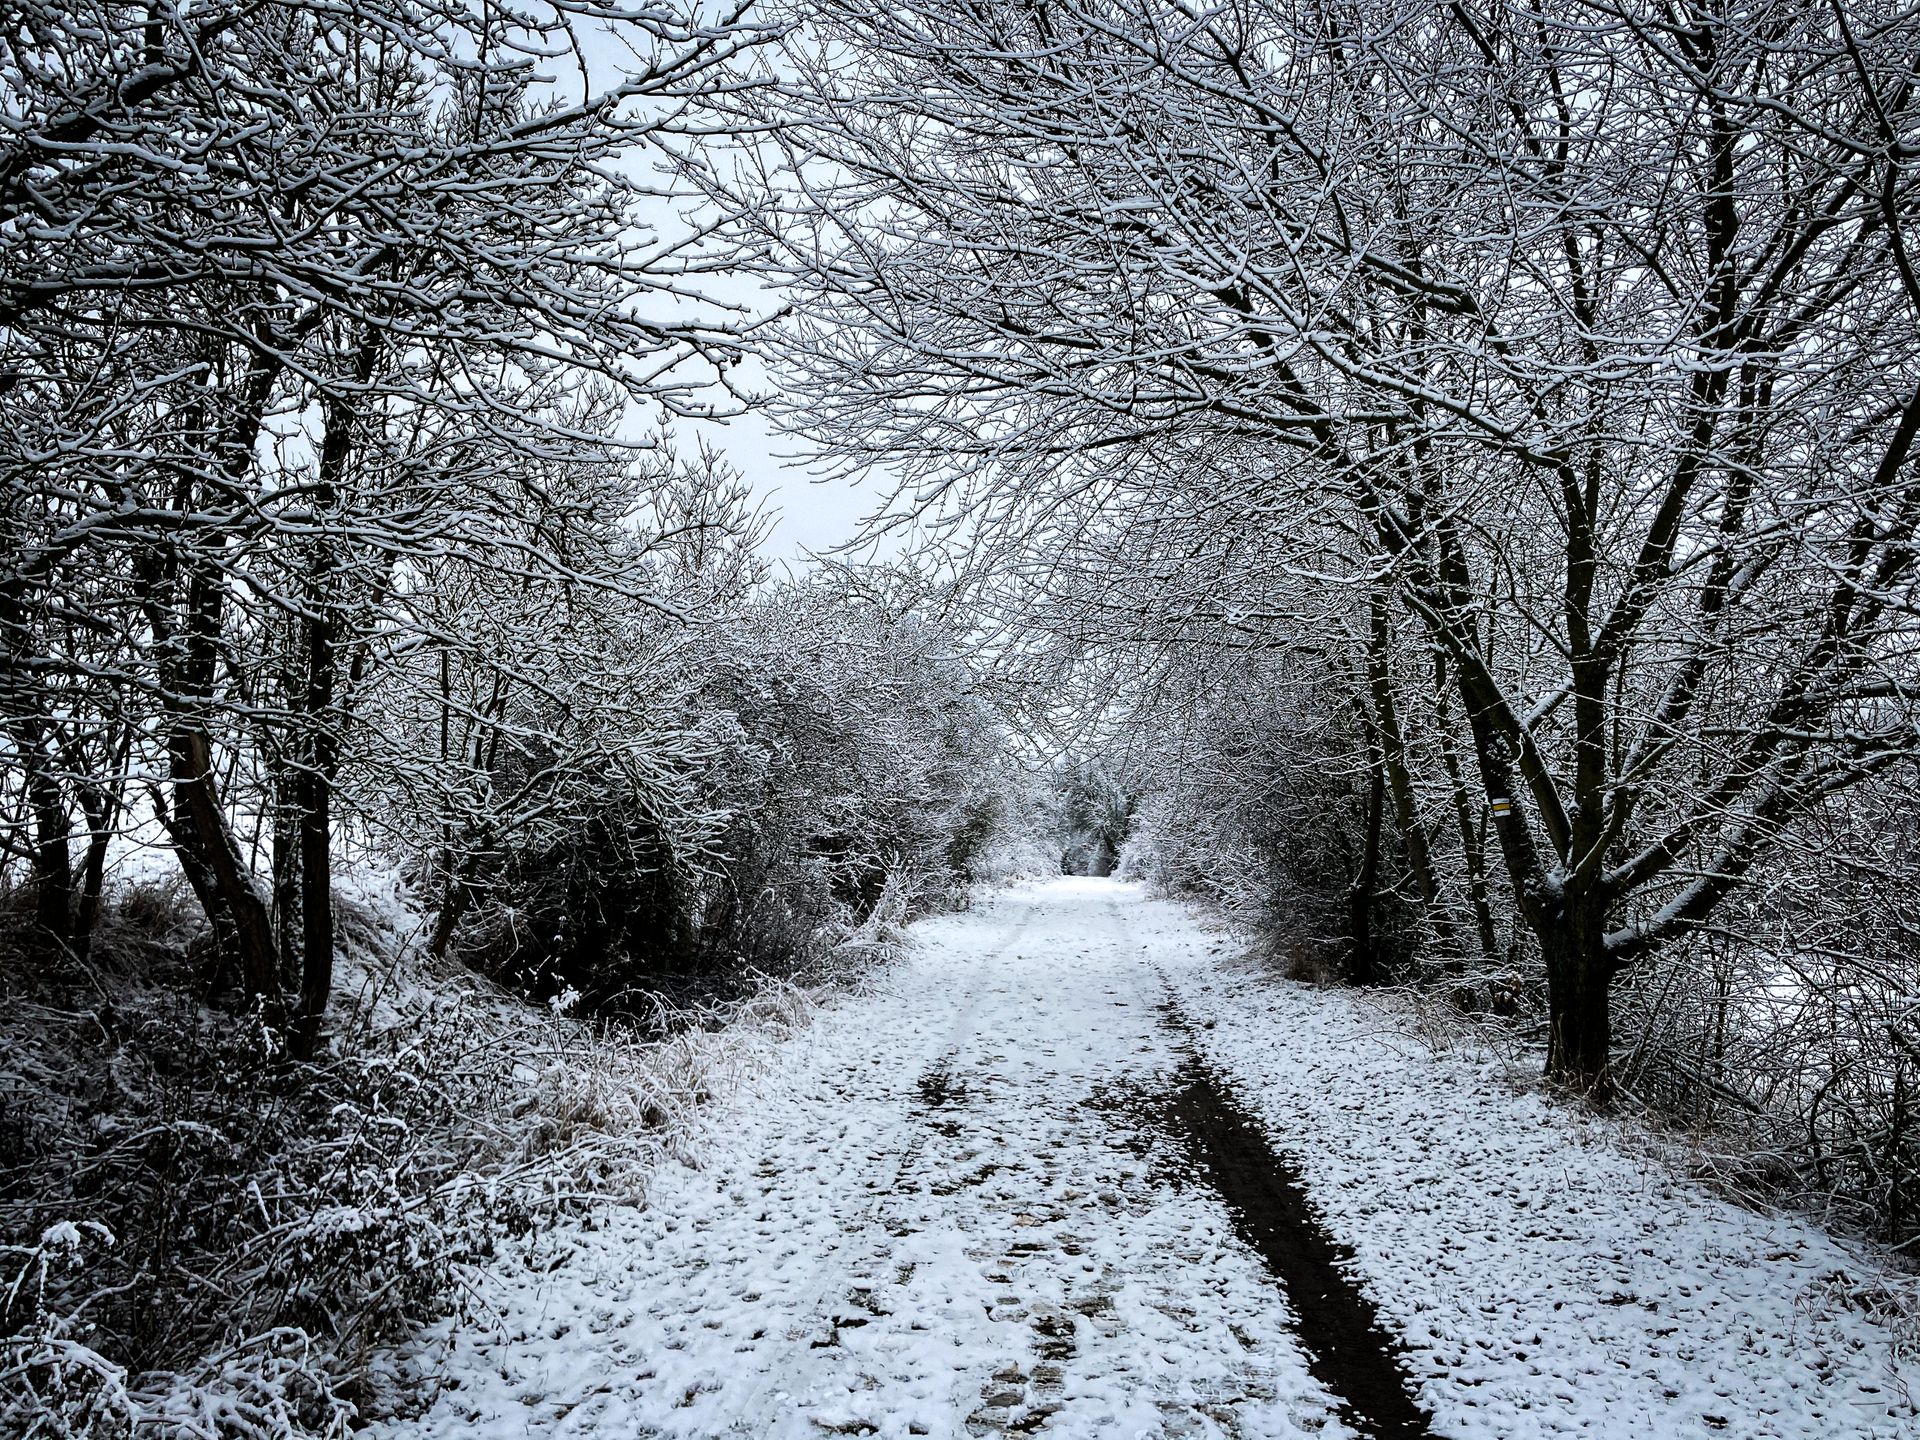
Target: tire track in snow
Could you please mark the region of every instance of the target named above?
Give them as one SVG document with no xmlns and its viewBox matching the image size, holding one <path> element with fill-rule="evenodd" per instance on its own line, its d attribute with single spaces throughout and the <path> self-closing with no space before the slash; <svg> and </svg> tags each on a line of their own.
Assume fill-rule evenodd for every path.
<svg viewBox="0 0 1920 1440">
<path fill-rule="evenodd" d="M 804 1349 L 791 1340 L 787 1344 L 787 1363 L 770 1365 L 736 1383 L 726 1410 L 731 1429 L 753 1434 L 756 1419 L 797 1386 L 799 1376 L 809 1367 L 816 1351 L 837 1345 L 845 1318 L 835 1313 L 848 1307 L 838 1302 L 843 1298 L 855 1306 L 862 1289 L 838 1258 L 837 1251 L 818 1257 L 805 1301 L 790 1314 L 789 1331 L 797 1319 L 803 1331 L 816 1332 L 824 1323 L 828 1339 L 807 1341 Z M 982 958 L 955 1010 L 942 1039 L 923 1053 L 922 1073 L 933 1073 L 950 1063 L 974 1030 L 987 967 L 1012 949 L 1033 924 L 1038 908 L 1029 902 Z M 914 1106 L 910 1102 L 873 1148 L 880 1154 L 898 1153 L 901 1157 L 891 1186 L 877 1189 L 863 1210 L 842 1227 L 849 1238 L 884 1227 L 883 1212 L 926 1140 Z"/>
<path fill-rule="evenodd" d="M 1267 1136 L 1208 1067 L 1190 1054 L 1175 1076 L 1175 1086 L 1165 1098 L 1161 1116 L 1234 1215 L 1236 1232 L 1277 1277 L 1297 1318 L 1297 1332 L 1313 1374 L 1341 1399 L 1344 1415 L 1372 1440 L 1428 1440 L 1432 1417 L 1410 1398 L 1411 1380 L 1399 1358 L 1399 1346 L 1382 1325 L 1374 1306 L 1346 1272 L 1353 1254 L 1329 1235 L 1297 1172 L 1272 1147 Z"/>
<path fill-rule="evenodd" d="M 1156 1157 L 1129 1150 L 1091 1102 L 1101 1092 L 1171 1076 L 1181 1056 L 1155 1011 L 1161 992 L 1122 923 L 1101 910 L 1104 886 L 1066 882 L 985 898 L 976 913 L 939 917 L 916 928 L 916 946 L 867 993 L 834 1001 L 775 1067 L 715 1116 L 709 1146 L 697 1167 L 668 1166 L 646 1211 L 617 1211 L 572 1243 L 572 1259 L 549 1275 L 503 1275 L 499 1323 L 452 1338 L 447 1393 L 412 1425 L 381 1428 L 391 1440 L 493 1440 L 606 1435 L 631 1440 L 810 1440 L 826 1434 L 962 1438 L 1031 1433 L 1085 1440 L 1342 1440 L 1353 1432 L 1310 1369 L 1272 1281 L 1210 1189 L 1166 1183 Z"/>
<path fill-rule="evenodd" d="M 1135 1097 L 1141 1119 L 1174 1142 L 1225 1204 L 1241 1241 L 1262 1259 L 1284 1293 L 1295 1318 L 1295 1333 L 1314 1376 L 1340 1399 L 1342 1416 L 1373 1440 L 1429 1440 L 1433 1417 L 1413 1399 L 1411 1379 L 1400 1359 L 1400 1344 L 1383 1325 L 1373 1304 L 1349 1275 L 1353 1254 L 1332 1236 L 1308 1195 L 1302 1178 L 1197 1052 L 1189 1022 L 1178 1009 L 1166 980 L 1148 952 L 1143 958 L 1163 994 L 1157 1009 L 1183 1058 L 1165 1088 Z M 1119 904 L 1109 899 L 1103 907 L 1116 929 L 1125 926 Z"/>
</svg>

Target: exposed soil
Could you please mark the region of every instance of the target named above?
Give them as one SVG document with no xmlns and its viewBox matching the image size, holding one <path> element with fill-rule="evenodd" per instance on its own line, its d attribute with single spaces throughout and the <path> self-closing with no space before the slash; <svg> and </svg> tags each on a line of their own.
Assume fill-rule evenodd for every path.
<svg viewBox="0 0 1920 1440">
<path fill-rule="evenodd" d="M 922 1105 L 930 1110 L 962 1105 L 968 1100 L 968 1091 L 965 1080 L 955 1078 L 944 1064 L 924 1073 L 916 1084 Z"/>
<path fill-rule="evenodd" d="M 1174 1074 L 1172 1087 L 1161 1099 L 1160 1117 L 1167 1131 L 1226 1202 L 1241 1240 L 1262 1257 L 1283 1288 L 1298 1319 L 1298 1337 L 1313 1375 L 1342 1401 L 1343 1418 L 1376 1440 L 1414 1440 L 1431 1435 L 1431 1416 L 1414 1401 L 1396 1343 L 1382 1326 L 1373 1305 L 1348 1276 L 1352 1253 L 1329 1235 L 1307 1196 L 1298 1170 L 1273 1148 L 1263 1129 L 1236 1103 L 1228 1089 L 1197 1059 L 1188 1058 Z"/>
</svg>

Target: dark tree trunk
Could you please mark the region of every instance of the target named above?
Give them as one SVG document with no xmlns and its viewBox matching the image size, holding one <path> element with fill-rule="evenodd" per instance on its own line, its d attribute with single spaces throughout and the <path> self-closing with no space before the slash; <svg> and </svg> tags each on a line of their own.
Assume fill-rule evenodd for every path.
<svg viewBox="0 0 1920 1440">
<path fill-rule="evenodd" d="M 4 698 L 21 705 L 22 713 L 16 713 L 7 725 L 16 757 L 23 772 L 25 795 L 34 823 L 29 882 L 34 901 L 33 945 L 41 955 L 68 952 L 72 937 L 74 878 L 71 850 L 72 824 L 63 789 L 55 774 L 47 726 L 37 698 L 13 695 Z"/>
<path fill-rule="evenodd" d="M 1458 942 L 1452 917 L 1444 908 L 1426 832 L 1418 815 L 1390 666 L 1390 634 L 1386 595 L 1377 589 L 1371 599 L 1367 666 L 1368 686 L 1385 774 L 1394 807 L 1394 820 L 1404 845 L 1406 859 L 1439 950 L 1445 955 L 1458 956 Z"/>
<path fill-rule="evenodd" d="M 72 823 L 58 783 L 38 765 L 30 765 L 27 788 L 36 823 L 32 878 L 35 900 L 35 930 L 38 943 L 51 953 L 70 952 L 73 935 L 74 874 L 71 853 Z"/>
<path fill-rule="evenodd" d="M 233 948 L 233 922 L 227 912 L 198 838 L 188 817 L 168 804 L 164 790 L 155 785 L 152 794 L 154 812 L 174 849 L 182 873 L 208 921 L 218 947 L 225 951 Z"/>
<path fill-rule="evenodd" d="M 212 694 L 224 597 L 224 584 L 211 564 L 201 560 L 190 568 L 183 663 L 180 668 L 181 696 L 173 702 L 169 728 L 170 771 L 179 812 L 190 822 L 190 831 L 221 908 L 232 922 L 232 937 L 243 983 L 250 996 L 263 1000 L 277 1016 L 280 999 L 277 950 L 271 916 L 229 826 L 219 798 L 213 767 L 212 743 L 191 698 Z"/>
<path fill-rule="evenodd" d="M 1379 881 L 1383 814 L 1385 806 L 1385 780 L 1380 764 L 1371 766 L 1371 777 L 1364 821 L 1364 840 L 1361 860 L 1349 893 L 1350 952 L 1348 970 L 1349 982 L 1357 986 L 1371 986 L 1378 982 L 1378 964 L 1372 930 L 1372 907 Z"/>
<path fill-rule="evenodd" d="M 300 1059 L 310 1058 L 317 1048 L 321 1023 L 331 992 L 335 943 L 334 913 L 331 901 L 330 786 L 323 780 L 315 785 L 301 820 L 302 958 L 299 1024 L 296 1029 L 294 1051 Z"/>
<path fill-rule="evenodd" d="M 463 867 L 450 870 L 429 945 L 429 954 L 436 959 L 444 957 L 450 946 L 451 940 L 467 910 L 471 899 L 471 889 Z"/>
<path fill-rule="evenodd" d="M 90 954 L 92 937 L 102 910 L 107 853 L 124 801 L 124 770 L 132 738 L 129 728 L 113 757 L 111 777 L 103 783 L 88 783 L 81 788 L 81 806 L 88 824 L 89 838 L 81 870 L 81 893 L 74 921 L 72 943 L 76 956 L 84 961 Z"/>
<path fill-rule="evenodd" d="M 55 764 L 53 724 L 42 684 L 22 661 L 28 652 L 27 583 L 17 570 L 0 588 L 0 714 L 24 779 L 25 797 L 32 814 L 34 830 L 29 879 L 35 901 L 33 945 L 44 953 L 64 952 L 70 946 L 74 881 L 71 852 L 71 818 Z"/>
<path fill-rule="evenodd" d="M 90 955 L 92 939 L 102 910 L 106 856 L 111 839 L 111 829 L 104 827 L 93 827 L 91 831 L 81 870 L 81 889 L 72 932 L 72 946 L 76 957 L 84 961 Z"/>
<path fill-rule="evenodd" d="M 1548 984 L 1549 1022 L 1548 1076 L 1601 1099 L 1608 1090 L 1611 1053 L 1611 963 L 1605 949 L 1603 920 L 1590 906 L 1575 902 L 1555 917 L 1558 923 L 1543 927 L 1540 936 Z"/>
<path fill-rule="evenodd" d="M 284 983 L 293 983 L 300 972 L 301 900 L 300 858 L 300 832 L 297 815 L 298 802 L 294 772 L 283 763 L 277 766 L 271 782 L 274 796 L 272 871 L 273 915 L 279 942 L 281 972 Z"/>
<path fill-rule="evenodd" d="M 1472 803 L 1453 729 L 1448 700 L 1449 683 L 1444 652 L 1436 648 L 1435 661 L 1437 737 L 1448 779 L 1455 825 L 1461 846 L 1469 902 L 1476 935 L 1483 958 L 1496 962 L 1500 957 L 1486 864 L 1485 835 L 1475 825 Z"/>
<path fill-rule="evenodd" d="M 213 696 L 224 620 L 225 584 L 221 569 L 228 539 L 215 532 L 197 538 L 197 547 L 173 540 L 147 548 L 135 558 L 135 576 L 160 662 L 172 805 L 156 797 L 156 807 L 213 931 L 218 948 L 236 959 L 246 992 L 266 1003 L 270 1023 L 280 1024 L 281 991 L 272 914 L 233 835 L 220 802 L 206 717 Z M 243 380 L 230 395 L 236 404 L 229 420 L 218 427 L 204 409 L 193 406 L 183 420 L 192 429 L 220 429 L 221 470 L 236 483 L 252 468 L 256 443 L 282 360 L 264 351 L 255 355 Z M 198 480 L 184 475 L 176 487 L 174 506 L 187 511 L 198 504 Z"/>
<path fill-rule="evenodd" d="M 217 931 L 222 913 L 229 921 L 242 981 L 249 995 L 263 1000 L 275 1011 L 280 1003 L 277 951 L 269 909 L 257 889 L 220 806 L 212 772 L 211 746 L 197 726 L 184 718 L 177 720 L 170 741 L 171 776 L 180 812 L 190 821 L 190 832 L 198 853 L 196 858 L 215 903 L 207 916 Z"/>
<path fill-rule="evenodd" d="M 338 714 L 339 656 L 343 625 L 337 592 L 339 562 L 334 538 L 323 530 L 313 540 L 309 558 L 305 631 L 305 687 L 301 706 L 306 728 L 303 761 L 296 780 L 301 906 L 301 973 L 299 1011 L 292 1044 L 297 1058 L 308 1059 L 317 1051 L 323 1017 L 331 992 L 335 955 L 335 928 L 331 886 L 331 797 L 340 762 L 342 717 Z M 314 505 L 323 521 L 334 513 L 349 475 L 357 417 L 351 403 L 337 394 L 327 400 Z M 355 354 L 354 378 L 362 385 L 369 379 L 381 348 L 376 331 L 366 331 Z"/>
</svg>

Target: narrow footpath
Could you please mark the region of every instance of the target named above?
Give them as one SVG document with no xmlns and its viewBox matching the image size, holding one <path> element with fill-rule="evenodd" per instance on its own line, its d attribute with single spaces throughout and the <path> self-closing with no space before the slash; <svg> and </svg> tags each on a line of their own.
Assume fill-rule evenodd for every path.
<svg viewBox="0 0 1920 1440">
<path fill-rule="evenodd" d="M 1623 1149 L 1607 1126 L 1516 1090 L 1497 1061 L 1469 1051 L 1433 1053 L 1355 999 L 1262 976 L 1183 909 L 1111 881 L 1065 880 L 998 893 L 967 913 L 921 923 L 913 948 L 866 993 L 830 1004 L 762 1076 L 715 1108 L 698 1167 L 666 1166 L 645 1209 L 620 1209 L 568 1238 L 550 1271 L 503 1271 L 467 1321 L 424 1336 L 409 1362 L 433 1378 L 431 1406 L 386 1437 L 817 1437 L 822 1435 L 1159 1437 L 1914 1436 L 1920 1366 L 1882 1305 L 1886 1276 L 1808 1226 L 1735 1208 Z"/>
</svg>

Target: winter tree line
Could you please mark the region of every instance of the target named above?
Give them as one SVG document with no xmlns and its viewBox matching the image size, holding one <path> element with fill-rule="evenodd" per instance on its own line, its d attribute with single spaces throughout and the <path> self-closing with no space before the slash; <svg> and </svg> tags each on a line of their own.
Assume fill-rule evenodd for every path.
<svg viewBox="0 0 1920 1440">
<path fill-rule="evenodd" d="M 591 971 L 622 931 L 657 926 L 659 944 L 737 956 L 767 946 L 759 898 L 775 891 L 818 920 L 835 905 L 870 910 L 891 871 L 939 871 L 992 757 L 993 722 L 949 657 L 954 645 L 883 578 L 775 582 L 754 548 L 765 527 L 743 485 L 711 452 L 678 450 L 660 422 L 738 407 L 728 376 L 752 345 L 753 318 L 704 298 L 703 280 L 742 267 L 739 247 L 683 223 L 664 170 L 712 119 L 701 107 L 743 80 L 741 57 L 779 31 L 742 13 L 301 4 L 26 8 L 12 24 L 0 277 L 7 543 L 0 634 L 9 760 L 8 874 L 34 907 L 25 937 L 51 957 L 87 958 L 110 850 L 128 835 L 169 848 L 210 929 L 210 956 L 305 1056 L 318 1045 L 335 943 L 329 895 L 342 840 L 406 862 L 432 910 L 431 949 L 496 950 L 531 977 L 564 951 Z M 804 842 L 819 894 L 788 894 L 783 856 Z M 622 43 L 615 75 L 587 42 L 596 19 Z"/>
<path fill-rule="evenodd" d="M 334 971 L 350 940 L 335 892 L 361 861 L 398 868 L 427 958 L 609 1014 L 663 976 L 788 970 L 988 873 L 1018 836 L 1062 823 L 1069 864 L 1219 896 L 1306 973 L 1418 985 L 1541 1043 L 1555 1080 L 1657 1106 L 1740 1157 L 1734 1181 L 1824 1204 L 1899 1241 L 1920 1234 L 1920 1032 L 1913 683 L 1920 358 L 1914 167 L 1920 12 L 1898 0 L 1317 0 L 817 0 L 647 6 L 390 0 L 25 0 L 0 25 L 0 708 L 10 1047 L 8 1223 L 45 1216 L 35 1170 L 72 1151 L 94 1196 L 181 1165 L 180 1110 L 109 1143 L 72 1128 L 127 1066 L 129 977 L 172 995 L 146 1037 L 244 1015 L 245 1057 L 210 1038 L 192 1063 L 277 1094 L 268 1150 L 395 1101 L 355 1059 Z M 724 462 L 673 428 L 761 405 L 827 465 L 891 480 L 875 533 L 901 560 L 775 577 L 752 496 Z M 1092 738 L 1050 821 L 1017 762 L 1067 735 Z M 174 1364 L 159 1326 L 115 1313 L 135 1359 Z M 254 1162 L 230 1149 L 195 1161 L 207 1196 Z M 109 881 L 129 851 L 167 861 L 136 888 Z M 129 1274 L 186 1243 L 161 1225 Z"/>
<path fill-rule="evenodd" d="M 747 6 L 415 4 L 413 0 L 29 0 L 0 22 L 0 892 L 0 1054 L 0 1432 L 30 1421 L 68 1433 L 337 1434 L 365 1399 L 361 1361 L 458 1295 L 454 1270 L 574 1194 L 609 1185 L 593 1134 L 665 1132 L 704 1084 L 695 1051 L 635 1051 L 664 986 L 720 999 L 882 940 L 909 911 L 983 874 L 1029 789 L 958 642 L 905 573 L 830 567 L 784 579 L 759 554 L 767 523 L 736 473 L 672 426 L 739 411 L 761 315 L 717 295 L 752 292 L 753 256 L 686 176 L 736 123 L 716 105 L 765 81 L 750 58 L 785 29 Z M 623 1027 L 548 1031 L 449 979 L 465 968 L 567 1012 L 639 1017 Z M 409 922 L 365 901 L 368 870 L 398 873 Z"/>
</svg>

